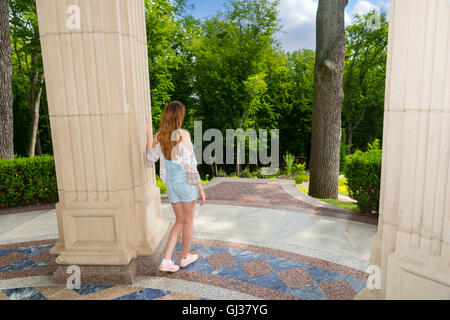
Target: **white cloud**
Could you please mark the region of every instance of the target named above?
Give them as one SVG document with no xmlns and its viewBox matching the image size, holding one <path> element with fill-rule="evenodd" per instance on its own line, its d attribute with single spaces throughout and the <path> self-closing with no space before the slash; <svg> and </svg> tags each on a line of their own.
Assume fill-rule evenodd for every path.
<svg viewBox="0 0 450 320">
<path fill-rule="evenodd" d="M 346 19 L 346 25 L 348 25 L 352 23 L 355 14 L 362 15 L 366 14 L 374 9 L 378 12 L 382 12 L 380 5 L 372 3 L 366 0 L 359 0 L 351 9 L 347 8 L 346 16 L 348 13 L 349 17 L 349 18 Z M 383 11 L 385 11 L 385 9 L 386 3 L 384 2 L 379 3 L 383 6 Z M 387 6 L 389 6 L 388 3 Z"/>
<path fill-rule="evenodd" d="M 315 45 L 315 23 L 318 4 L 318 0 L 281 0 L 280 7 L 280 17 L 283 29 L 287 33 L 280 33 L 278 36 L 283 48 L 290 51 L 302 48 L 307 48 L 314 49 Z"/>
<path fill-rule="evenodd" d="M 382 13 L 387 13 L 385 14 L 389 13 L 390 6 L 390 2 L 389 0 L 385 0 L 378 3 L 378 4 L 380 7 Z"/>
<path fill-rule="evenodd" d="M 369 12 L 373 9 L 380 10 L 380 7 L 369 2 L 370 1 L 362 0 L 361 0 L 356 3 L 351 11 L 351 15 L 357 14 L 362 15 L 363 15 Z"/>
<path fill-rule="evenodd" d="M 280 17 L 283 23 L 287 30 L 297 27 L 303 24 L 315 23 L 315 18 L 318 6 L 318 0 L 282 0 L 280 4 Z"/>
<path fill-rule="evenodd" d="M 344 14 L 344 20 L 345 26 L 347 26 L 351 24 L 352 23 L 352 19 L 350 14 L 346 11 Z"/>
<path fill-rule="evenodd" d="M 283 48 L 289 51 L 305 48 L 315 49 L 315 23 L 318 4 L 318 0 L 280 0 L 280 13 L 279 17 L 286 33 L 280 33 L 277 38 L 280 40 Z M 389 12 L 389 0 L 350 0 L 345 12 L 345 26 L 352 24 L 354 14 L 364 15 L 375 8 L 379 12 Z"/>
</svg>

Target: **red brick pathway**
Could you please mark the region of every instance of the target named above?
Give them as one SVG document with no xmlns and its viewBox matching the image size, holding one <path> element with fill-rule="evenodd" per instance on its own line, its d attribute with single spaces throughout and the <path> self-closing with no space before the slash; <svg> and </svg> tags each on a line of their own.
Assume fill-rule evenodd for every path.
<svg viewBox="0 0 450 320">
<path fill-rule="evenodd" d="M 299 201 L 284 191 L 282 186 L 277 184 L 257 183 L 244 183 L 236 181 L 237 182 L 222 182 L 215 186 L 210 187 L 205 190 L 209 200 L 215 200 L 245 201 L 272 204 L 288 204 L 295 205 Z"/>
<path fill-rule="evenodd" d="M 236 181 L 223 181 L 209 187 L 205 186 L 205 192 L 207 199 L 207 203 L 211 204 L 234 205 L 267 208 L 299 212 L 326 216 L 361 222 L 375 225 L 379 222 L 377 215 L 369 215 L 352 213 L 347 210 L 336 207 L 317 207 L 304 201 L 297 199 L 285 191 L 281 185 L 276 183 L 275 179 L 273 183 L 261 182 L 240 182 L 237 178 Z"/>
</svg>

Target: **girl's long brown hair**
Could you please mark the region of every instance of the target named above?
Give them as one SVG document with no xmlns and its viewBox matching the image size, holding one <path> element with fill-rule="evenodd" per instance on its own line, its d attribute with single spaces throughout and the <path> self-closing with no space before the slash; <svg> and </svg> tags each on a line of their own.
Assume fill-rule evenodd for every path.
<svg viewBox="0 0 450 320">
<path fill-rule="evenodd" d="M 160 127 L 158 135 L 158 139 L 160 143 L 163 153 L 166 159 L 171 160 L 172 158 L 172 152 L 173 148 L 181 142 L 182 138 L 180 134 L 180 130 L 184 120 L 185 114 L 185 106 L 181 102 L 177 101 L 172 101 L 165 107 L 162 115 Z"/>
</svg>

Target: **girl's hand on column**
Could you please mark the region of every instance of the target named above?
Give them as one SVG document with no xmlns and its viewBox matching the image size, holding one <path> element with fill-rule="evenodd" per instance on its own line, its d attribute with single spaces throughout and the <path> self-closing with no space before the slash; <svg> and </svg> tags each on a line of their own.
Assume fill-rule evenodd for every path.
<svg viewBox="0 0 450 320">
<path fill-rule="evenodd" d="M 147 136 L 151 137 L 152 135 L 150 121 L 149 122 L 148 118 L 146 118 L 146 130 Z"/>
<path fill-rule="evenodd" d="M 200 197 L 201 202 L 200 205 L 203 205 L 204 204 L 206 200 L 206 196 L 204 192 L 203 188 L 201 184 L 198 184 L 198 186 Z"/>
<path fill-rule="evenodd" d="M 153 140 L 152 139 L 152 135 L 150 122 L 146 117 L 146 128 L 147 146 L 147 150 L 152 147 Z"/>
</svg>

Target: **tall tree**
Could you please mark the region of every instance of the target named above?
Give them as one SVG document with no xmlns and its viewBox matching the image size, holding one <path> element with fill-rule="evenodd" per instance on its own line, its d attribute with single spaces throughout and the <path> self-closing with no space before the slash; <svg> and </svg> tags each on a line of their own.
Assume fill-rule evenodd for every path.
<svg viewBox="0 0 450 320">
<path fill-rule="evenodd" d="M 145 0 L 145 7 L 147 38 L 149 61 L 149 76 L 151 91 L 152 117 L 155 129 L 159 124 L 161 114 L 166 104 L 173 100 L 179 100 L 186 103 L 186 95 L 182 92 L 184 88 L 189 88 L 189 78 L 184 81 L 181 78 L 187 73 L 184 67 L 189 60 L 185 47 L 191 36 L 195 36 L 196 32 L 196 20 L 185 14 L 186 10 L 186 0 L 176 0 L 172 1 L 160 0 Z"/>
<path fill-rule="evenodd" d="M 362 16 L 356 15 L 354 23 L 346 28 L 347 39 L 346 52 L 346 64 L 344 72 L 344 88 L 345 96 L 343 104 L 342 116 L 343 124 L 347 137 L 348 151 L 349 155 L 354 147 L 362 148 L 377 138 L 381 139 L 383 118 L 386 69 L 388 26 L 385 14 L 378 16 L 379 26 L 368 23 L 379 14 L 374 10 Z"/>
<path fill-rule="evenodd" d="M 0 158 L 14 159 L 13 127 L 13 105 L 12 82 L 12 71 L 11 48 L 9 24 L 9 1 L 1 1 L 0 4 L 0 79 L 1 77 L 0 86 Z"/>
<path fill-rule="evenodd" d="M 27 148 L 27 152 L 28 156 L 35 156 L 35 148 L 38 154 L 41 154 L 38 132 L 38 128 L 40 115 L 40 105 L 44 82 L 44 75 L 37 17 L 36 12 L 36 3 L 32 0 L 10 0 L 11 13 L 10 18 L 12 44 L 14 52 L 14 67 L 19 70 L 24 86 L 27 104 L 29 108 L 31 123 Z"/>
<path fill-rule="evenodd" d="M 281 154 L 288 152 L 300 156 L 301 161 L 305 161 L 309 163 L 311 147 L 311 135 L 312 113 L 314 98 L 314 72 L 315 54 L 313 50 L 306 49 L 296 51 L 287 53 L 287 63 L 289 71 L 286 78 L 288 93 L 286 108 L 282 113 L 282 121 L 280 121 L 280 148 Z"/>
<path fill-rule="evenodd" d="M 216 128 L 224 132 L 228 128 L 241 129 L 245 130 L 249 128 L 258 129 L 258 122 L 263 116 L 267 119 L 273 119 L 273 106 L 267 97 L 273 77 L 278 71 L 273 64 L 278 58 L 275 52 L 278 44 L 274 37 L 279 28 L 277 7 L 280 1 L 262 0 L 228 0 L 225 12 L 220 12 L 215 16 L 206 20 L 202 25 L 203 34 L 193 42 L 192 49 L 195 57 L 194 70 L 194 93 L 198 100 L 196 116 L 205 122 L 207 128 Z M 236 161 L 236 174 L 240 171 Z"/>
<path fill-rule="evenodd" d="M 314 87 L 314 98 L 312 132 L 309 194 L 314 197 L 322 198 L 337 199 L 338 195 L 339 164 L 340 160 L 341 128 L 341 112 L 344 95 L 343 88 L 343 73 L 345 62 L 345 36 L 344 13 L 348 0 L 319 0 L 316 22 L 316 53 Z"/>
</svg>

